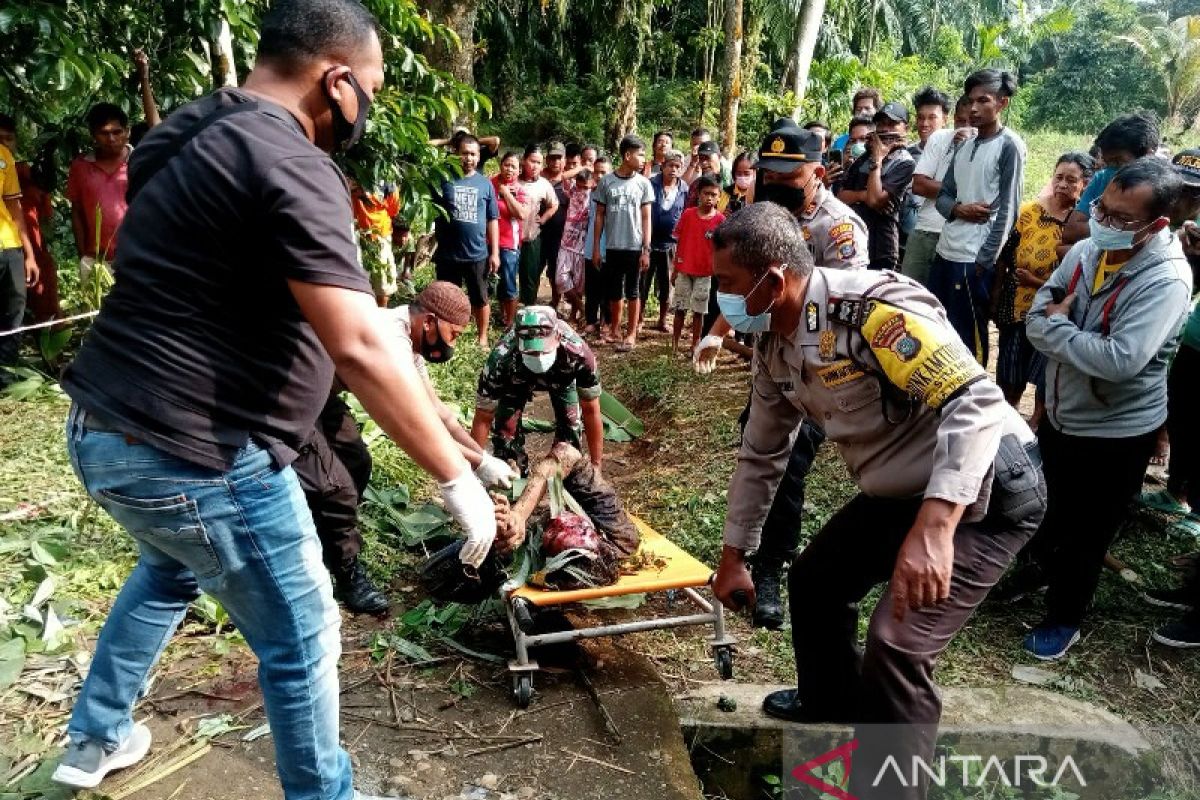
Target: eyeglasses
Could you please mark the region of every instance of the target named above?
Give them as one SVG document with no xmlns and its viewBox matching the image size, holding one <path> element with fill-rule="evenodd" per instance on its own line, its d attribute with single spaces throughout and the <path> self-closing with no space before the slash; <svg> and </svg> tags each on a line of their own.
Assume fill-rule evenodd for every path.
<svg viewBox="0 0 1200 800">
<path fill-rule="evenodd" d="M 1089 204 L 1090 216 L 1100 223 L 1121 231 L 1135 231 L 1150 224 L 1142 220 L 1130 219 L 1110 213 L 1100 205 L 1102 198 L 1098 198 Z"/>
</svg>

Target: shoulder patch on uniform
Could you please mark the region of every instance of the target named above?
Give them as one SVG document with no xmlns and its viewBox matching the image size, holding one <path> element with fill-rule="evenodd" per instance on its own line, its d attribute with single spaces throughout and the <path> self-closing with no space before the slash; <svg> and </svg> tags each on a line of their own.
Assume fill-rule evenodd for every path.
<svg viewBox="0 0 1200 800">
<path fill-rule="evenodd" d="M 853 239 L 854 232 L 852 223 L 848 222 L 843 222 L 833 226 L 829 230 L 829 235 L 831 240 L 839 244 L 845 239 Z"/>
<path fill-rule="evenodd" d="M 871 301 L 861 326 L 863 335 L 890 381 L 935 409 L 942 406 L 961 389 L 986 376 L 984 370 L 953 331 L 921 316 L 880 301 Z"/>
</svg>

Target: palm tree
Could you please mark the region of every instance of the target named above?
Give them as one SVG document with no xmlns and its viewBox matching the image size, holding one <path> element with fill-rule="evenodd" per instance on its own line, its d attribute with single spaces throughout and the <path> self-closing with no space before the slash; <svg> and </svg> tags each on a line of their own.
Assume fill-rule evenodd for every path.
<svg viewBox="0 0 1200 800">
<path fill-rule="evenodd" d="M 1200 122 L 1200 57 L 1200 15 L 1184 16 L 1168 22 L 1164 13 L 1157 12 L 1144 16 L 1139 29 L 1117 39 L 1140 51 L 1159 66 L 1165 82 L 1168 122 L 1180 128 L 1187 128 Z"/>
</svg>

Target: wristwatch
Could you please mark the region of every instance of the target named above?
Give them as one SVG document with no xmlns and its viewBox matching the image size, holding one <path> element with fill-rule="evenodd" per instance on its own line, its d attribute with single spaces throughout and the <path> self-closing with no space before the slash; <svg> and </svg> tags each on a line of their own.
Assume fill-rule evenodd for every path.
<svg viewBox="0 0 1200 800">
<path fill-rule="evenodd" d="M 877 161 L 871 161 L 869 167 L 869 171 L 873 171 L 881 168 L 881 162 Z"/>
</svg>

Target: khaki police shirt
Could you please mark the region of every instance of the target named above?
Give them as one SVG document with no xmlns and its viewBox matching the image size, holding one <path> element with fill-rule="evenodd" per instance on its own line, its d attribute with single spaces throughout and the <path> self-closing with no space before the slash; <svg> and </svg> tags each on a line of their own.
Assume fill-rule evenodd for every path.
<svg viewBox="0 0 1200 800">
<path fill-rule="evenodd" d="M 799 217 L 803 233 L 813 255 L 815 266 L 838 269 L 852 269 L 865 268 L 869 265 L 868 233 L 864 222 L 850 207 L 836 197 L 822 185 L 818 184 L 819 188 L 815 200 Z"/>
<path fill-rule="evenodd" d="M 888 272 L 815 269 L 810 279 L 799 325 L 791 335 L 773 333 L 762 336 L 755 351 L 751 405 L 736 469 L 730 484 L 724 543 L 745 550 L 757 549 L 764 521 L 786 467 L 800 421 L 807 418 L 836 443 L 852 477 L 863 493 L 874 496 L 939 498 L 968 507 L 964 521 L 982 520 L 990 495 L 992 467 L 1002 435 L 1012 433 L 1023 443 L 1034 440 L 1032 432 L 964 346 L 935 298 L 914 280 Z"/>
</svg>

